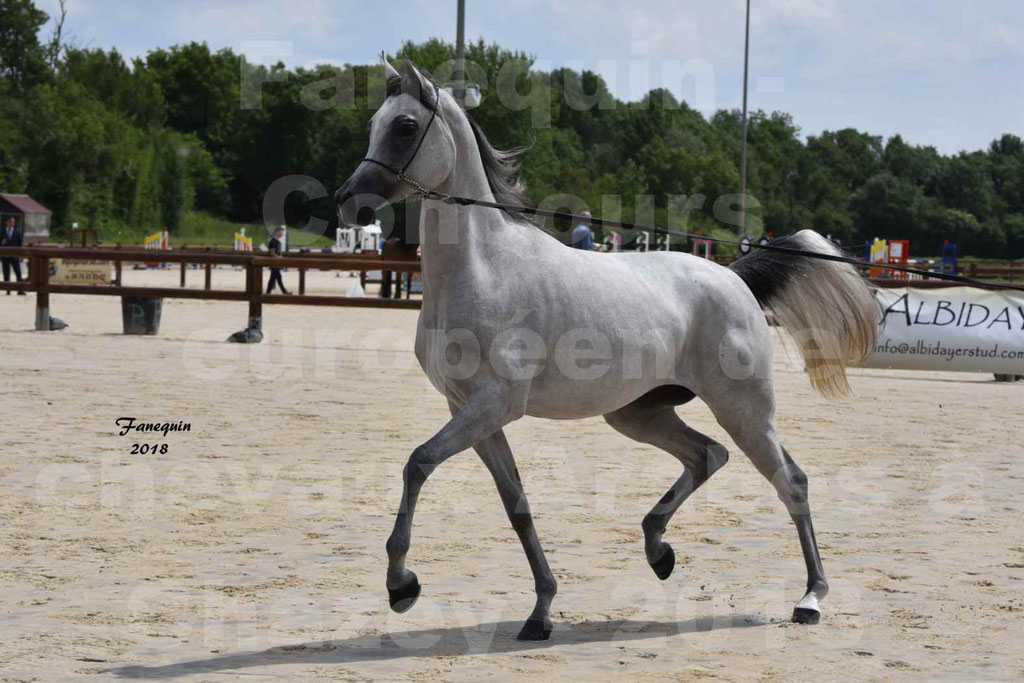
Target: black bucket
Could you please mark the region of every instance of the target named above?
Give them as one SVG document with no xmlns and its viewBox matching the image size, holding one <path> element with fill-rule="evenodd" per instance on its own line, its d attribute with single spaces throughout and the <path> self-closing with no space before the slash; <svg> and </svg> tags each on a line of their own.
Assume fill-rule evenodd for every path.
<svg viewBox="0 0 1024 683">
<path fill-rule="evenodd" d="M 156 335 L 159 330 L 163 298 L 122 297 L 122 313 L 124 334 L 141 334 Z"/>
</svg>

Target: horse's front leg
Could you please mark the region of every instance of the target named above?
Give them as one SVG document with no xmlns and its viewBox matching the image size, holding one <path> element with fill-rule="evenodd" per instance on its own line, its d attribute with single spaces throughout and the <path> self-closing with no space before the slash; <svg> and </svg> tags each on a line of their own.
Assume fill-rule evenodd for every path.
<svg viewBox="0 0 1024 683">
<path fill-rule="evenodd" d="M 416 504 L 422 486 L 434 469 L 450 457 L 471 447 L 481 440 L 499 430 L 512 419 L 508 400 L 498 392 L 480 392 L 470 397 L 465 404 L 436 435 L 413 451 L 403 471 L 403 494 L 393 530 L 386 544 L 389 562 L 386 584 L 392 609 L 397 612 L 404 612 L 411 608 L 420 594 L 420 586 L 415 574 L 404 566 L 410 545 L 412 522 Z"/>
<path fill-rule="evenodd" d="M 535 529 L 530 509 L 514 458 L 503 431 L 499 430 L 475 444 L 474 448 L 491 473 L 513 528 L 519 537 L 527 557 L 535 583 L 536 601 L 535 608 L 517 636 L 518 640 L 547 640 L 551 632 L 550 606 L 557 589 L 556 581 L 549 567 Z"/>
</svg>

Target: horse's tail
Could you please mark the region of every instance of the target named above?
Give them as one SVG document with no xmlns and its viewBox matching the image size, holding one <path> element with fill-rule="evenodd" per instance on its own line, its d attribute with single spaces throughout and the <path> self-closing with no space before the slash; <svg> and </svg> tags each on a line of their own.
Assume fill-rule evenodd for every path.
<svg viewBox="0 0 1024 683">
<path fill-rule="evenodd" d="M 862 361 L 872 350 L 877 334 L 878 308 L 871 289 L 850 264 L 783 252 L 755 248 L 753 252 L 737 260 L 730 266 L 748 286 L 761 306 L 770 311 L 774 318 L 796 341 L 804 360 L 812 387 L 826 397 L 835 398 L 848 394 L 850 389 L 846 376 L 846 364 Z M 803 230 L 794 235 L 772 240 L 771 245 L 796 250 L 841 255 L 837 247 L 815 231 Z"/>
</svg>

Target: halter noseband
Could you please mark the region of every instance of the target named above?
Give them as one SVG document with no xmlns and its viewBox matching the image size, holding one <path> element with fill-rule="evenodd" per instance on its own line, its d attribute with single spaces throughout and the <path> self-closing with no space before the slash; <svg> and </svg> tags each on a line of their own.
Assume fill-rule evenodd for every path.
<svg viewBox="0 0 1024 683">
<path fill-rule="evenodd" d="M 411 155 L 405 164 L 400 170 L 385 163 L 370 157 L 365 157 L 363 161 L 376 164 L 391 172 L 400 180 L 410 185 L 416 190 L 418 194 L 425 196 L 429 195 L 431 191 L 424 187 L 406 174 L 406 171 L 415 159 L 423 143 L 427 136 L 434 121 L 437 116 L 437 110 L 439 103 L 439 87 L 435 82 L 434 86 L 435 92 L 435 100 L 431 112 L 431 116 Z"/>
</svg>

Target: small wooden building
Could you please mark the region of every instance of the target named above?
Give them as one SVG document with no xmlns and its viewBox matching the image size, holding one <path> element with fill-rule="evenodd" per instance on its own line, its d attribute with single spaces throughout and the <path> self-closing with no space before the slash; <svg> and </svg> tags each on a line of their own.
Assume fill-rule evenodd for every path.
<svg viewBox="0 0 1024 683">
<path fill-rule="evenodd" d="M 24 245 L 36 244 L 49 241 L 52 212 L 26 194 L 0 193 L 0 227 L 5 226 L 9 217 L 14 217 L 18 228 L 22 231 Z"/>
</svg>

